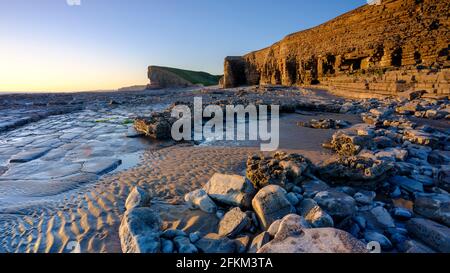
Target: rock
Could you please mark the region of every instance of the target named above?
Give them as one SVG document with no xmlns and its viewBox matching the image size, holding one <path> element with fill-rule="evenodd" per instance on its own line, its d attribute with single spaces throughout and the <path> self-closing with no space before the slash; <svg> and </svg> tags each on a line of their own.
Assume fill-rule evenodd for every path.
<svg viewBox="0 0 450 273">
<path fill-rule="evenodd" d="M 448 151 L 434 150 L 428 156 L 428 162 L 435 165 L 446 165 L 450 164 L 450 155 Z"/>
<path fill-rule="evenodd" d="M 236 207 L 227 212 L 223 218 L 220 222 L 219 227 L 219 235 L 225 237 L 234 238 L 244 230 L 250 226 L 251 222 L 251 218 L 248 218 L 246 213 L 242 212 L 240 208 Z"/>
<path fill-rule="evenodd" d="M 270 241 L 271 237 L 269 233 L 267 232 L 262 232 L 254 238 L 249 248 L 248 253 L 257 253 L 258 250 Z"/>
<path fill-rule="evenodd" d="M 422 216 L 427 218 L 441 223 L 450 227 L 450 196 L 445 194 L 428 194 L 424 195 L 417 195 L 414 204 L 414 211 Z"/>
<path fill-rule="evenodd" d="M 339 155 L 344 157 L 353 156 L 357 155 L 363 148 L 369 147 L 373 145 L 371 141 L 371 137 L 363 135 L 358 135 L 357 129 L 353 128 L 348 128 L 350 129 L 340 130 L 333 134 L 330 144 L 332 149 Z"/>
<path fill-rule="evenodd" d="M 366 246 L 351 235 L 344 231 L 331 228 L 318 228 L 316 229 L 304 229 L 298 234 L 294 234 L 289 236 L 276 238 L 261 248 L 257 253 L 367 253 Z"/>
<path fill-rule="evenodd" d="M 278 220 L 277 220 L 272 223 L 267 231 L 270 235 L 272 237 L 274 237 L 278 231 L 281 223 L 283 221 L 280 219 Z"/>
<path fill-rule="evenodd" d="M 193 209 L 197 209 L 197 208 L 205 212 L 210 213 L 215 213 L 217 209 L 217 206 L 203 189 L 199 189 L 185 195 L 185 200 L 189 206 Z"/>
<path fill-rule="evenodd" d="M 309 181 L 305 181 L 302 185 L 304 192 L 304 196 L 307 198 L 312 198 L 319 192 L 328 190 L 330 187 L 325 182 L 318 180 L 307 180 Z"/>
<path fill-rule="evenodd" d="M 127 133 L 124 135 L 128 138 L 135 138 L 143 136 L 144 134 L 140 132 L 136 131 L 137 130 L 133 127 L 129 127 L 127 130 Z"/>
<path fill-rule="evenodd" d="M 303 229 L 307 229 L 312 227 L 306 221 L 304 218 L 296 214 L 289 214 L 282 219 L 277 232 L 274 237 L 280 239 L 301 234 Z"/>
<path fill-rule="evenodd" d="M 413 218 L 407 222 L 406 226 L 408 231 L 414 236 L 431 247 L 441 252 L 448 253 L 450 252 L 450 229 L 433 221 L 421 218 Z"/>
<path fill-rule="evenodd" d="M 242 253 L 246 253 L 250 242 L 250 236 L 246 235 L 242 236 L 240 236 L 235 239 L 236 249 L 237 247 L 237 253 L 242 254 Z"/>
<path fill-rule="evenodd" d="M 161 243 L 162 253 L 169 254 L 174 252 L 174 245 L 172 241 L 164 239 L 161 239 Z"/>
<path fill-rule="evenodd" d="M 52 148 L 45 147 L 43 148 L 37 148 L 29 149 L 12 156 L 9 162 L 12 163 L 25 163 L 39 158 L 43 156 L 49 152 Z"/>
<path fill-rule="evenodd" d="M 166 229 L 161 235 L 161 237 L 166 239 L 171 240 L 177 237 L 185 237 L 188 235 L 183 230 L 173 229 Z"/>
<path fill-rule="evenodd" d="M 312 168 L 312 163 L 306 158 L 298 154 L 288 154 L 281 152 L 276 152 L 272 157 L 264 157 L 256 155 L 249 157 L 247 161 L 247 176 L 256 188 L 260 189 L 268 185 L 277 185 L 284 186 L 288 183 L 292 183 L 296 184 L 304 180 L 306 174 L 309 174 Z"/>
<path fill-rule="evenodd" d="M 332 190 L 320 192 L 314 197 L 314 201 L 316 201 L 319 205 L 322 208 L 330 215 L 338 219 L 342 219 L 353 214 L 356 210 L 356 203 L 354 199 L 350 196 L 344 193 Z"/>
<path fill-rule="evenodd" d="M 372 204 L 376 196 L 376 193 L 372 191 L 363 191 L 365 192 L 360 192 L 356 193 L 353 197 L 355 200 L 356 201 L 361 204 L 366 205 Z"/>
<path fill-rule="evenodd" d="M 395 228 L 395 223 L 393 219 L 389 213 L 385 208 L 381 206 L 378 206 L 370 210 L 362 212 L 362 213 L 367 221 L 367 228 L 373 230 L 385 230 L 389 228 Z"/>
<path fill-rule="evenodd" d="M 408 155 L 408 151 L 404 149 L 394 148 L 388 148 L 375 153 L 375 158 L 382 160 L 391 160 L 404 161 L 407 159 Z"/>
<path fill-rule="evenodd" d="M 294 211 L 294 207 L 290 203 L 286 197 L 286 191 L 280 187 L 276 185 L 269 185 L 260 190 L 255 196 L 252 202 L 252 205 L 255 212 L 263 229 L 267 230 L 273 222 L 286 216 Z"/>
<path fill-rule="evenodd" d="M 431 177 L 423 175 L 414 174 L 410 176 L 410 178 L 417 181 L 421 183 L 426 187 L 430 187 L 434 186 L 434 181 Z"/>
<path fill-rule="evenodd" d="M 398 245 L 399 250 L 405 253 L 413 253 L 417 254 L 430 253 L 434 253 L 436 252 L 427 246 L 417 241 L 413 240 L 407 240 L 402 243 Z"/>
<path fill-rule="evenodd" d="M 173 124 L 176 120 L 171 117 L 171 112 L 164 112 L 160 113 L 154 112 L 148 117 L 141 117 L 136 119 L 134 123 L 134 127 L 136 131 L 157 140 L 165 140 L 172 139 L 171 132 L 171 128 Z"/>
<path fill-rule="evenodd" d="M 228 175 L 216 173 L 213 176 L 204 187 L 205 190 L 212 199 L 216 201 L 227 205 L 240 207 L 245 208 L 251 207 L 251 202 L 256 192 L 253 186 L 249 180 L 242 176 L 232 175 Z"/>
<path fill-rule="evenodd" d="M 334 222 L 331 216 L 326 213 L 313 199 L 304 199 L 297 208 L 297 212 L 313 227 L 315 228 L 330 227 L 334 227 Z"/>
<path fill-rule="evenodd" d="M 190 242 L 189 238 L 182 236 L 178 236 L 173 239 L 173 241 L 178 251 L 178 253 L 188 254 L 191 253 L 196 253 L 198 252 L 197 247 Z"/>
<path fill-rule="evenodd" d="M 413 215 L 409 210 L 402 208 L 394 208 L 392 212 L 392 214 L 396 219 L 403 220 L 407 220 L 411 219 Z"/>
<path fill-rule="evenodd" d="M 417 192 L 424 192 L 423 184 L 415 180 L 411 179 L 407 177 L 401 176 L 395 176 L 391 178 L 390 177 L 389 182 L 394 184 L 412 193 Z"/>
<path fill-rule="evenodd" d="M 296 206 L 299 202 L 299 200 L 296 194 L 292 192 L 286 195 L 286 197 L 291 204 L 291 205 Z"/>
<path fill-rule="evenodd" d="M 161 221 L 158 215 L 150 208 L 133 208 L 133 209 L 126 211 L 121 223 L 119 230 L 119 234 L 122 251 L 125 253 L 159 253 L 161 250 L 161 244 L 159 234 L 161 227 Z"/>
<path fill-rule="evenodd" d="M 110 172 L 114 170 L 119 166 L 122 164 L 122 160 L 113 158 L 97 158 L 90 160 L 83 163 L 82 171 L 85 172 L 89 173 L 93 173 L 100 176 Z"/>
<path fill-rule="evenodd" d="M 367 242 L 372 242 L 374 241 L 380 243 L 381 246 L 383 250 L 388 250 L 392 249 L 393 246 L 390 240 L 385 236 L 379 233 L 371 231 L 367 231 L 366 233 L 365 231 L 364 237 Z"/>
<path fill-rule="evenodd" d="M 405 130 L 404 133 L 404 138 L 409 141 L 416 144 L 434 147 L 437 144 L 438 140 L 432 135 L 428 133 L 419 130 L 415 130 L 411 129 L 412 130 Z"/>
<path fill-rule="evenodd" d="M 226 237 L 222 237 L 218 234 L 210 233 L 205 236 L 195 243 L 195 246 L 203 253 L 234 253 L 236 250 L 236 243 L 232 240 L 231 240 Z"/>
<path fill-rule="evenodd" d="M 448 192 L 450 192 L 450 168 L 444 168 L 440 170 L 438 174 L 438 186 Z"/>
<path fill-rule="evenodd" d="M 348 127 L 350 125 L 348 122 L 339 120 L 329 119 L 325 119 L 317 120 L 313 119 L 308 122 L 298 122 L 297 125 L 299 126 L 312 128 L 317 129 L 340 129 Z"/>
<path fill-rule="evenodd" d="M 129 210 L 136 207 L 145 207 L 150 205 L 151 198 L 150 194 L 146 191 L 138 187 L 134 187 L 128 196 L 126 200 L 125 206 L 127 210 Z"/>
<path fill-rule="evenodd" d="M 361 156 L 356 156 L 354 157 L 346 157 L 328 161 L 318 170 L 318 174 L 321 179 L 329 182 L 334 185 L 339 185 L 344 184 L 348 186 L 359 187 L 371 190 L 376 188 L 379 182 L 383 181 L 391 175 L 394 165 L 390 162 L 379 160 L 373 160 L 373 159 Z"/>
<path fill-rule="evenodd" d="M 201 234 L 198 230 L 197 232 L 194 232 L 189 234 L 189 238 L 191 242 L 191 243 L 195 243 L 199 240 L 201 239 Z"/>
</svg>

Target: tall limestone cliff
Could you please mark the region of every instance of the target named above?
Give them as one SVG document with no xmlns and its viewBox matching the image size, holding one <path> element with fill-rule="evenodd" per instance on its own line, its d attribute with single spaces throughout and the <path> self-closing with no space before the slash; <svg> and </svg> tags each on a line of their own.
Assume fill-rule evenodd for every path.
<svg viewBox="0 0 450 273">
<path fill-rule="evenodd" d="M 223 87 L 233 87 L 241 85 L 273 84 L 278 85 L 317 85 L 338 93 L 371 94 L 391 95 L 400 92 L 418 89 L 437 94 L 450 95 L 450 58 L 449 54 L 450 40 L 450 2 L 443 0 L 382 0 L 380 5 L 365 5 L 319 26 L 289 35 L 270 47 L 239 57 L 229 57 L 225 58 Z"/>
</svg>

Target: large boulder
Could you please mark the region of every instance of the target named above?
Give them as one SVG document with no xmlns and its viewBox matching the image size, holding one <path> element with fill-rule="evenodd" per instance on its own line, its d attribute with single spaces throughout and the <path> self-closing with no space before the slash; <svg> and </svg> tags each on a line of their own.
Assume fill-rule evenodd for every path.
<svg viewBox="0 0 450 273">
<path fill-rule="evenodd" d="M 295 211 L 295 209 L 286 197 L 286 191 L 279 186 L 275 185 L 269 185 L 260 190 L 255 196 L 252 202 L 253 209 L 258 217 L 260 223 L 264 230 L 267 230 L 273 222 Z"/>
<path fill-rule="evenodd" d="M 306 174 L 309 174 L 313 167 L 311 162 L 306 158 L 298 154 L 289 154 L 281 152 L 276 152 L 271 156 L 265 157 L 257 155 L 250 156 L 247 161 L 247 176 L 256 188 L 262 188 L 268 185 L 277 185 L 284 186 L 289 182 L 295 184 L 304 180 Z"/>
<path fill-rule="evenodd" d="M 314 198 L 314 202 L 315 200 L 323 210 L 324 209 L 328 214 L 337 219 L 342 219 L 346 217 L 350 216 L 354 214 L 356 210 L 356 201 L 350 196 L 342 192 L 334 190 L 330 190 L 326 191 L 319 192 Z"/>
<path fill-rule="evenodd" d="M 413 218 L 407 222 L 406 226 L 409 233 L 422 241 L 432 248 L 441 252 L 448 253 L 450 252 L 450 229 L 433 221 L 422 218 Z"/>
<path fill-rule="evenodd" d="M 254 238 L 249 248 L 248 253 L 257 253 L 258 250 L 263 246 L 269 242 L 271 238 L 269 233 L 265 231 L 261 233 Z"/>
<path fill-rule="evenodd" d="M 233 238 L 235 237 L 248 227 L 251 223 L 251 219 L 247 215 L 246 213 L 242 212 L 240 208 L 236 207 L 227 212 L 224 216 L 220 222 L 219 227 L 219 235 L 226 237 Z"/>
<path fill-rule="evenodd" d="M 125 253 L 159 253 L 161 250 L 160 234 L 161 228 L 161 220 L 158 214 L 151 209 L 142 207 L 143 208 L 136 208 L 126 211 L 119 228 L 119 234 L 122 251 Z"/>
<path fill-rule="evenodd" d="M 422 216 L 427 218 L 441 223 L 446 225 L 450 227 L 450 196 L 446 194 L 420 194 L 422 195 L 417 195 L 414 204 L 414 211 Z"/>
<path fill-rule="evenodd" d="M 323 228 L 309 229 L 302 224 L 303 221 L 301 216 L 296 215 L 287 215 L 282 221 L 278 232 L 273 240 L 259 249 L 258 253 L 367 253 L 366 246 L 351 235 L 344 231 L 331 228 Z"/>
<path fill-rule="evenodd" d="M 191 209 L 199 209 L 205 212 L 210 213 L 215 213 L 217 209 L 217 206 L 203 189 L 199 189 L 185 195 L 185 200 Z"/>
<path fill-rule="evenodd" d="M 214 200 L 221 203 L 232 206 L 236 206 L 244 208 L 248 208 L 251 207 L 251 202 L 256 192 L 256 191 L 251 182 L 242 176 L 234 175 L 229 175 L 217 173 L 215 173 L 204 187 L 205 190 L 210 197 Z"/>
</svg>

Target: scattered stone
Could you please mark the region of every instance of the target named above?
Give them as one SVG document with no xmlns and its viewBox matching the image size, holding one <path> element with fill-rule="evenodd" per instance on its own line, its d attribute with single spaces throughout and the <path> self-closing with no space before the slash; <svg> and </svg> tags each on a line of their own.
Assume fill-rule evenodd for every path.
<svg viewBox="0 0 450 273">
<path fill-rule="evenodd" d="M 241 253 L 247 253 L 247 250 L 249 246 L 250 240 L 251 239 L 250 236 L 246 235 L 242 236 L 240 236 L 235 239 L 236 249 L 237 247 L 237 253 L 243 254 Z"/>
<path fill-rule="evenodd" d="M 324 211 L 313 199 L 304 199 L 297 208 L 297 212 L 313 227 L 315 228 L 330 227 L 334 227 L 334 222 L 331 216 Z"/>
<path fill-rule="evenodd" d="M 446 253 L 450 253 L 450 229 L 433 221 L 421 218 L 413 218 L 407 222 L 406 226 L 408 231 L 414 236 L 434 249 Z"/>
<path fill-rule="evenodd" d="M 408 220 L 412 218 L 413 216 L 412 212 L 404 208 L 394 208 L 392 212 L 392 214 L 396 219 L 403 220 Z"/>
<path fill-rule="evenodd" d="M 210 233 L 205 236 L 195 243 L 195 246 L 203 253 L 207 253 L 211 254 L 216 253 L 234 253 L 236 250 L 236 243 L 232 240 L 231 240 L 226 237 L 222 237 L 219 235 L 214 233 Z"/>
<path fill-rule="evenodd" d="M 290 203 L 294 206 L 295 206 L 300 202 L 299 199 L 295 193 L 291 192 L 287 194 L 286 197 Z"/>
<path fill-rule="evenodd" d="M 205 186 L 204 189 L 212 199 L 216 201 L 227 205 L 240 207 L 245 208 L 251 207 L 251 202 L 256 192 L 256 191 L 251 182 L 242 176 L 234 175 L 228 175 L 216 173 L 211 178 Z"/>
<path fill-rule="evenodd" d="M 184 199 L 186 201 L 190 208 L 195 209 L 199 209 L 205 212 L 210 213 L 215 213 L 217 209 L 216 205 L 208 195 L 205 190 L 201 189 L 199 189 L 185 195 Z"/>
<path fill-rule="evenodd" d="M 191 242 L 191 243 L 195 243 L 199 240 L 201 239 L 201 233 L 198 231 L 194 232 L 189 234 L 189 238 Z"/>
<path fill-rule="evenodd" d="M 126 134 L 125 133 L 126 137 L 131 138 L 135 138 L 143 136 L 144 134 L 140 132 L 136 131 L 137 130 L 133 127 L 129 127 Z"/>
<path fill-rule="evenodd" d="M 364 192 L 359 192 L 354 195 L 353 198 L 359 203 L 364 205 L 368 205 L 372 204 L 376 196 L 376 193 L 372 191 L 362 191 Z"/>
<path fill-rule="evenodd" d="M 389 179 L 389 183 L 390 182 L 412 193 L 417 192 L 424 192 L 423 184 L 417 181 L 404 176 L 394 176 Z"/>
<path fill-rule="evenodd" d="M 444 168 L 446 169 L 441 169 L 438 174 L 438 183 L 439 187 L 447 191 L 448 192 L 450 192 L 450 168 Z"/>
<path fill-rule="evenodd" d="M 346 217 L 354 214 L 356 210 L 356 203 L 354 199 L 350 196 L 344 193 L 333 190 L 324 191 L 320 192 L 314 197 L 314 201 L 318 203 L 320 207 L 324 209 L 329 215 L 338 219 L 342 219 Z"/>
<path fill-rule="evenodd" d="M 291 204 L 286 197 L 286 191 L 282 188 L 276 185 L 269 185 L 260 190 L 255 196 L 252 202 L 253 208 L 258 218 L 263 229 L 267 230 L 274 221 L 281 219 L 285 216 L 291 213 L 295 210 Z"/>
<path fill-rule="evenodd" d="M 141 188 L 137 187 L 134 187 L 128 196 L 126 200 L 125 206 L 127 210 L 129 210 L 136 207 L 146 207 L 150 205 L 151 197 L 149 193 Z"/>
<path fill-rule="evenodd" d="M 404 133 L 404 138 L 409 141 L 416 144 L 434 147 L 437 144 L 438 140 L 432 135 L 428 133 L 418 130 L 414 130 L 410 129 L 412 130 L 405 130 Z"/>
<path fill-rule="evenodd" d="M 304 182 L 303 182 L 302 186 L 304 191 L 304 196 L 307 198 L 314 198 L 315 195 L 319 192 L 328 190 L 330 187 L 325 182 L 318 180 L 308 180 Z"/>
<path fill-rule="evenodd" d="M 161 235 L 161 237 L 170 240 L 172 240 L 177 237 L 185 237 L 188 235 L 183 230 L 173 229 L 166 229 Z"/>
<path fill-rule="evenodd" d="M 397 246 L 399 249 L 401 251 L 405 253 L 412 253 L 419 254 L 430 253 L 434 253 L 436 252 L 427 246 L 417 241 L 413 240 L 407 240 Z"/>
<path fill-rule="evenodd" d="M 188 237 L 180 236 L 179 237 L 175 237 L 173 240 L 174 244 L 176 247 L 178 251 L 178 253 L 187 254 L 197 253 L 198 251 L 197 247 L 191 243 Z"/>
<path fill-rule="evenodd" d="M 219 232 L 218 234 L 225 237 L 234 238 L 244 230 L 248 228 L 251 223 L 251 219 L 247 217 L 246 213 L 242 212 L 240 208 L 236 207 L 227 212 L 223 218 L 220 222 L 219 227 Z"/>
<path fill-rule="evenodd" d="M 449 151 L 433 150 L 428 156 L 428 162 L 435 165 L 446 165 L 450 164 L 450 153 Z"/>
<path fill-rule="evenodd" d="M 298 126 L 311 128 L 318 129 L 342 129 L 347 127 L 351 124 L 345 121 L 330 119 L 325 119 L 317 120 L 313 119 L 308 122 L 298 122 L 297 124 Z"/>
<path fill-rule="evenodd" d="M 125 253 L 159 253 L 161 250 L 161 244 L 159 234 L 161 227 L 161 221 L 158 215 L 150 208 L 133 208 L 133 209 L 126 211 L 121 223 L 119 230 L 119 234 L 122 251 Z"/>
<path fill-rule="evenodd" d="M 174 252 L 174 245 L 172 241 L 164 239 L 161 239 L 161 243 L 162 253 L 169 254 Z"/>
<path fill-rule="evenodd" d="M 427 218 L 441 223 L 446 225 L 450 228 L 450 196 L 446 194 L 425 194 L 423 195 L 417 195 L 414 204 L 414 211 L 422 216 Z"/>
<path fill-rule="evenodd" d="M 250 246 L 249 247 L 248 253 L 257 253 L 259 249 L 260 249 L 266 244 L 270 242 L 271 237 L 269 233 L 267 232 L 262 232 L 254 238 Z"/>
<path fill-rule="evenodd" d="M 367 242 L 372 242 L 374 241 L 380 243 L 381 246 L 383 250 L 388 250 L 392 249 L 393 246 L 390 240 L 385 236 L 384 235 L 377 232 L 371 231 L 367 231 L 366 233 L 365 231 L 364 237 Z"/>
<path fill-rule="evenodd" d="M 331 147 L 335 152 L 341 156 L 353 156 L 358 154 L 362 149 L 372 145 L 371 142 L 371 138 L 367 136 L 363 136 L 358 134 L 353 128 L 349 128 L 351 129 L 341 130 L 336 132 L 332 137 L 331 144 L 330 142 Z"/>
<path fill-rule="evenodd" d="M 395 223 L 393 219 L 389 213 L 385 208 L 381 206 L 378 206 L 370 210 L 361 212 L 364 216 L 367 222 L 367 228 L 373 230 L 385 230 L 389 228 L 395 228 Z"/>
</svg>

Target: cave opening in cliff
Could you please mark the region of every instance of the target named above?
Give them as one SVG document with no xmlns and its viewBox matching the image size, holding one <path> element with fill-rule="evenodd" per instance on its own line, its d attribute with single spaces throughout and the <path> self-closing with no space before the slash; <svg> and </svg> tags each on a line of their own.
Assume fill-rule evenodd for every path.
<svg viewBox="0 0 450 273">
<path fill-rule="evenodd" d="M 420 52 L 417 52 L 417 50 L 414 54 L 414 58 L 416 65 L 421 64 L 422 62 L 422 58 Z"/>
<path fill-rule="evenodd" d="M 403 53 L 401 48 L 398 48 L 392 52 L 391 57 L 391 62 L 392 66 L 397 67 L 401 67 L 402 65 L 402 55 Z"/>
</svg>

